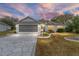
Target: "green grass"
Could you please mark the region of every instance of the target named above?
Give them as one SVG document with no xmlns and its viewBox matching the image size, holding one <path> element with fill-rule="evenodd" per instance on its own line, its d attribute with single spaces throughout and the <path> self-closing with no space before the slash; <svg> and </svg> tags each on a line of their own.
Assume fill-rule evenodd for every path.
<svg viewBox="0 0 79 59">
<path fill-rule="evenodd" d="M 9 30 L 11 31 L 0 32 L 0 36 L 6 36 L 8 34 L 9 35 L 15 33 L 15 30 Z"/>
<path fill-rule="evenodd" d="M 46 38 L 42 39 L 44 38 L 40 39 L 38 38 L 36 50 L 36 55 L 41 56 L 79 56 L 79 42 L 76 42 L 64 40 L 64 37 L 70 37 L 75 36 L 79 36 L 79 34 L 71 33 L 55 33 L 52 35 L 51 36 L 49 39 L 44 39 Z"/>
</svg>

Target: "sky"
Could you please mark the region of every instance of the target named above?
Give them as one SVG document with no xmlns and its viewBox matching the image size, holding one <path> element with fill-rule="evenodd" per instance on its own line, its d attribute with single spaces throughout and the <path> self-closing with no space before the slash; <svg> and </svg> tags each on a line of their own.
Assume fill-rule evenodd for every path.
<svg viewBox="0 0 79 59">
<path fill-rule="evenodd" d="M 28 16 L 29 16 L 37 20 L 39 20 L 43 18 L 43 19 L 48 20 L 56 16 L 67 14 L 71 14 L 78 15 L 79 13 L 79 4 L 77 3 L 0 3 L 0 17 L 8 16 L 18 18 L 20 20 Z"/>
</svg>

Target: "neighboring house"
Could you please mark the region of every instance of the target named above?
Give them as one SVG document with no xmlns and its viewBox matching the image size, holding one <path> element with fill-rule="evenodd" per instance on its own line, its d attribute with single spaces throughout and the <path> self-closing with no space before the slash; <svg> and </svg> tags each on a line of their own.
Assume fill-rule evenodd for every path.
<svg viewBox="0 0 79 59">
<path fill-rule="evenodd" d="M 19 33 L 34 33 L 32 32 L 36 33 L 34 32 L 39 33 L 40 33 L 40 27 L 38 21 L 37 21 L 34 19 L 28 16 L 28 17 L 25 18 L 20 21 L 19 22 L 16 26 L 16 32 Z"/>
<path fill-rule="evenodd" d="M 64 24 L 57 23 L 46 20 L 39 20 L 40 24 L 44 24 L 43 25 L 44 32 L 45 31 L 51 30 L 55 32 L 58 30 L 56 29 L 63 28 L 64 28 Z"/>
<path fill-rule="evenodd" d="M 64 24 L 51 22 L 49 22 L 51 21 L 47 22 L 48 28 L 48 30 L 53 30 L 55 32 L 58 30 L 56 29 L 63 28 L 64 28 Z"/>
<path fill-rule="evenodd" d="M 8 25 L 2 22 L 0 22 L 0 32 L 6 31 L 10 29 L 12 28 Z"/>
</svg>

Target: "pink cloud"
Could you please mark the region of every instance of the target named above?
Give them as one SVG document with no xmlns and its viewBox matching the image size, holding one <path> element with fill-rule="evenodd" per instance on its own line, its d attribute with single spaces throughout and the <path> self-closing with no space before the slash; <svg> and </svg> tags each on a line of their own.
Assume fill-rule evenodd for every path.
<svg viewBox="0 0 79 59">
<path fill-rule="evenodd" d="M 46 20 L 50 19 L 51 18 L 52 18 L 58 14 L 56 11 L 54 11 L 55 4 L 47 3 L 42 4 L 44 3 L 40 4 L 39 5 L 37 9 L 38 16 L 39 15 L 40 15 L 42 19 L 43 18 Z"/>
<path fill-rule="evenodd" d="M 77 11 L 73 13 L 76 15 L 79 14 L 79 11 Z"/>
<path fill-rule="evenodd" d="M 65 8 L 58 12 L 61 14 L 63 14 L 63 11 L 71 10 L 69 11 L 73 12 L 75 11 L 74 8 L 79 7 L 79 4 L 75 3 L 72 4 L 71 2 L 70 6 L 69 6 Z"/>
<path fill-rule="evenodd" d="M 53 6 L 53 4 L 49 3 L 42 3 L 39 5 L 43 8 L 47 9 L 51 9 Z"/>
<path fill-rule="evenodd" d="M 14 16 L 10 13 L 5 11 L 6 10 L 0 9 L 0 15 L 5 16 L 12 16 L 10 17 Z"/>
<path fill-rule="evenodd" d="M 18 3 L 9 4 L 11 5 L 11 6 L 20 12 L 22 12 L 25 16 L 31 14 L 32 14 L 33 11 L 29 8 L 26 6 L 25 5 L 25 4 L 20 3 L 16 4 Z"/>
<path fill-rule="evenodd" d="M 18 18 L 19 20 L 23 18 L 23 16 L 16 16 L 11 13 L 8 12 L 2 9 L 0 9 L 0 18 L 5 17 L 3 16 L 8 16 Z"/>
</svg>

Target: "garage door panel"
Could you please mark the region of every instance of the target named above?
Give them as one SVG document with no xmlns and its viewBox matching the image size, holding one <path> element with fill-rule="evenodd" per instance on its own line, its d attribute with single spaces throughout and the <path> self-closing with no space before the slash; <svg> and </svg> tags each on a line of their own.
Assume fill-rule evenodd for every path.
<svg viewBox="0 0 79 59">
<path fill-rule="evenodd" d="M 37 25 L 20 25 L 19 28 L 19 32 L 37 32 L 38 28 Z"/>
<path fill-rule="evenodd" d="M 22 29 L 18 31 L 22 32 L 37 32 L 37 30 L 35 29 Z"/>
</svg>

